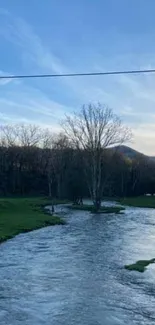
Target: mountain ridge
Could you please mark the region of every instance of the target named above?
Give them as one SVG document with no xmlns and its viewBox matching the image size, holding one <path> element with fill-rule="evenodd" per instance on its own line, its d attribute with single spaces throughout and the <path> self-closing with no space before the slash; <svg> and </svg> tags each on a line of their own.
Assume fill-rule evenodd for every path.
<svg viewBox="0 0 155 325">
<path fill-rule="evenodd" d="M 133 159 L 137 156 L 142 156 L 148 158 L 146 159 L 154 160 L 155 162 L 155 156 L 149 156 L 142 153 L 128 146 L 124 145 L 118 145 L 120 146 L 115 146 L 116 149 L 117 147 L 117 151 L 127 157 L 131 159 Z"/>
</svg>

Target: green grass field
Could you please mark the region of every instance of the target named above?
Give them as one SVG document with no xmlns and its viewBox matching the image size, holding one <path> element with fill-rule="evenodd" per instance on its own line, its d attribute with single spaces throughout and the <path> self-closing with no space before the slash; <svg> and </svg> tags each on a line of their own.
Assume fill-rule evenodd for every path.
<svg viewBox="0 0 155 325">
<path fill-rule="evenodd" d="M 119 203 L 123 205 L 125 205 L 137 207 L 151 208 L 155 208 L 155 196 L 151 196 L 149 197 L 145 196 L 142 196 L 138 197 L 131 197 L 122 199 L 118 199 Z"/>
<path fill-rule="evenodd" d="M 31 231 L 35 229 L 41 228 L 50 225 L 62 224 L 65 222 L 57 216 L 52 216 L 44 211 L 43 207 L 51 204 L 50 199 L 41 197 L 39 198 L 0 198 L 0 243 L 15 236 L 20 233 Z M 155 197 L 150 197 L 143 196 L 139 197 L 133 197 L 122 199 L 117 200 L 120 204 L 125 205 L 137 207 L 155 208 Z M 124 208 L 118 207 L 102 207 L 99 213 L 120 213 Z M 91 205 L 75 206 L 73 205 L 69 207 L 72 209 L 79 210 L 77 209 L 93 212 L 93 206 Z M 55 201 L 54 204 L 67 203 L 60 201 Z"/>
<path fill-rule="evenodd" d="M 63 220 L 56 216 L 53 216 L 44 211 L 43 207 L 50 204 L 50 200 L 43 198 L 10 198 L 2 199 L 1 197 L 0 202 L 0 243 L 15 236 L 20 233 L 28 232 L 46 226 L 60 224 L 64 224 Z M 55 204 L 62 203 L 57 201 L 56 200 Z"/>
</svg>

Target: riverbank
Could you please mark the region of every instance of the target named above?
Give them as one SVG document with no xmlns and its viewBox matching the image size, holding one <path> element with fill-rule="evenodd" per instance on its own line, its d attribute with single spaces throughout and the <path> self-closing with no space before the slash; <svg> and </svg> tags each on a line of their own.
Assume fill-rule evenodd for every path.
<svg viewBox="0 0 155 325">
<path fill-rule="evenodd" d="M 47 198 L 38 197 L 40 198 L 1 198 L 0 201 L 0 243 L 12 238 L 17 235 L 21 233 L 27 232 L 41 228 L 47 226 L 64 224 L 63 220 L 57 216 L 53 216 L 45 211 L 44 207 L 51 204 L 51 201 Z M 55 201 L 54 204 L 64 203 L 59 201 Z"/>
<path fill-rule="evenodd" d="M 118 201 L 116 202 L 118 202 L 122 205 L 137 207 L 146 208 L 155 208 L 155 196 L 148 196 L 150 197 L 145 196 L 142 196 L 138 197 L 130 197 L 116 200 Z"/>
<path fill-rule="evenodd" d="M 106 213 L 104 214 L 113 213 L 118 214 L 125 210 L 125 208 L 123 207 L 118 206 L 114 206 L 108 207 L 102 206 L 98 212 L 96 212 L 102 214 Z M 92 205 L 82 204 L 84 205 L 69 205 L 68 208 L 73 210 L 77 210 L 88 211 L 92 213 L 96 213 L 94 209 L 94 206 Z"/>
</svg>

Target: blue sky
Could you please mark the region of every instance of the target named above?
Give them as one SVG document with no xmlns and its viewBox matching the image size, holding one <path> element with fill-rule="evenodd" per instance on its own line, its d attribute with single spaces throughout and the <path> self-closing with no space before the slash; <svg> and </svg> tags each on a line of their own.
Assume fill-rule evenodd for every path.
<svg viewBox="0 0 155 325">
<path fill-rule="evenodd" d="M 101 71 L 114 70 L 155 68 L 155 21 L 154 17 L 155 0 L 69 0 L 48 0 L 44 1 L 32 0 L 0 0 L 0 74 L 14 74 L 53 73 Z M 77 78 L 25 80 L 0 80 L 0 123 L 35 123 L 49 128 L 54 131 L 59 130 L 59 120 L 68 112 L 79 109 L 82 104 L 99 101 L 114 109 L 114 111 L 122 117 L 123 121 L 133 129 L 134 137 L 133 147 L 147 154 L 155 155 L 155 74 L 150 75 L 131 75 Z"/>
</svg>

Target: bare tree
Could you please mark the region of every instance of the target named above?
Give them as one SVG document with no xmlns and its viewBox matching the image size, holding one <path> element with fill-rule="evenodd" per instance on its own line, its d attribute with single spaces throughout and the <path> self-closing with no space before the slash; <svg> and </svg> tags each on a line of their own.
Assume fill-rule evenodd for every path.
<svg viewBox="0 0 155 325">
<path fill-rule="evenodd" d="M 41 135 L 42 135 L 40 140 L 39 142 L 39 146 L 44 149 L 52 149 L 53 147 L 54 140 L 55 138 L 55 134 L 54 134 L 48 129 L 46 128 L 41 130 Z"/>
<path fill-rule="evenodd" d="M 51 133 L 48 129 L 45 129 L 42 133 L 42 138 L 40 142 L 40 145 L 42 149 L 43 147 L 42 156 L 42 160 L 41 165 L 44 166 L 45 176 L 46 174 L 48 185 L 48 195 L 51 200 L 52 209 L 52 213 L 54 213 L 55 208 L 54 207 L 53 198 L 53 194 L 52 189 L 54 182 L 55 171 L 54 160 L 54 154 L 53 152 L 55 144 L 55 135 Z"/>
<path fill-rule="evenodd" d="M 45 131 L 42 130 L 39 126 L 30 124 L 24 124 L 20 123 L 22 124 L 5 125 L 1 125 L 0 130 L 0 137 L 1 143 L 2 145 L 7 147 L 16 146 L 30 147 L 35 146 L 39 146 L 41 142 L 45 137 Z"/>
<path fill-rule="evenodd" d="M 121 144 L 131 139 L 131 131 L 126 127 L 122 124 L 121 120 L 118 116 L 114 114 L 112 110 L 100 104 L 96 105 L 89 104 L 88 106 L 83 106 L 80 112 L 75 113 L 71 116 L 66 116 L 66 118 L 62 124 L 65 133 L 69 139 L 73 143 L 75 147 L 79 149 L 82 154 L 81 156 L 84 160 L 84 165 L 86 177 L 91 198 L 93 202 L 95 210 L 97 211 L 100 209 L 102 197 L 103 189 L 102 183 L 103 179 L 102 175 L 103 155 L 104 150 L 108 147 Z"/>
<path fill-rule="evenodd" d="M 19 144 L 22 146 L 28 147 L 40 145 L 39 144 L 42 138 L 42 131 L 40 127 L 36 125 L 28 124 L 17 124 L 15 128 L 15 133 L 18 139 Z"/>
<path fill-rule="evenodd" d="M 0 128 L 0 144 L 3 146 L 7 147 L 11 147 L 17 145 L 17 135 L 15 129 L 16 129 L 14 125 L 1 125 Z"/>
<path fill-rule="evenodd" d="M 63 179 L 65 176 L 66 162 L 64 158 L 65 158 L 65 153 L 67 153 L 68 149 L 71 148 L 70 144 L 66 135 L 62 133 L 59 133 L 54 139 L 53 152 L 52 150 L 53 158 L 53 166 L 57 183 L 57 195 L 60 200 L 62 197 L 62 189 Z"/>
</svg>

